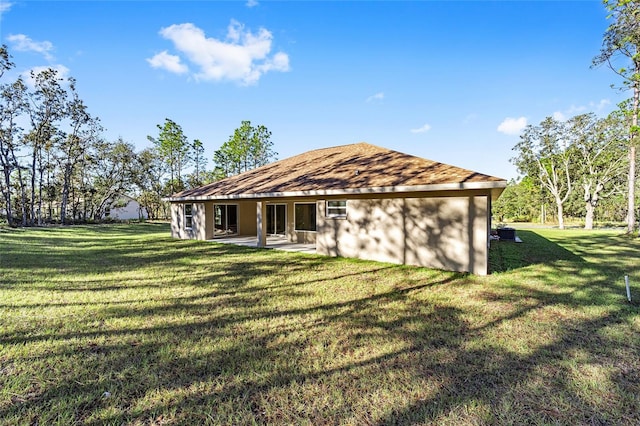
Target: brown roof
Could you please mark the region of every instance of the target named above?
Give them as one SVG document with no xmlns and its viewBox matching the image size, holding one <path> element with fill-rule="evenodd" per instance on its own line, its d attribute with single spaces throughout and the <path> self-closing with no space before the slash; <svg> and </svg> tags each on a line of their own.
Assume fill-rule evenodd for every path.
<svg viewBox="0 0 640 426">
<path fill-rule="evenodd" d="M 364 143 L 341 146 L 314 150 L 269 164 L 201 187 L 183 191 L 172 196 L 170 200 L 182 199 L 247 197 L 273 195 L 308 195 L 359 191 L 374 192 L 379 189 L 389 192 L 398 187 L 419 187 L 415 190 L 425 190 L 429 187 L 445 189 L 450 186 L 456 189 L 480 186 L 475 184 L 487 184 L 486 188 L 504 188 L 506 180 Z"/>
</svg>

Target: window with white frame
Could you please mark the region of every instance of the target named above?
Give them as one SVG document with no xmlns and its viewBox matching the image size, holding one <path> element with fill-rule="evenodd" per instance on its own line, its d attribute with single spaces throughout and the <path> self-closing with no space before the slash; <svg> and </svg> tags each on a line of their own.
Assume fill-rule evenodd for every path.
<svg viewBox="0 0 640 426">
<path fill-rule="evenodd" d="M 191 204 L 184 204 L 184 209 L 185 229 L 191 229 L 193 224 L 193 205 Z"/>
<path fill-rule="evenodd" d="M 327 217 L 338 218 L 347 218 L 347 200 L 333 200 L 326 202 L 326 207 Z"/>
<path fill-rule="evenodd" d="M 316 220 L 316 203 L 295 203 L 294 210 L 294 214 L 295 218 L 294 221 L 296 231 L 317 231 Z"/>
</svg>

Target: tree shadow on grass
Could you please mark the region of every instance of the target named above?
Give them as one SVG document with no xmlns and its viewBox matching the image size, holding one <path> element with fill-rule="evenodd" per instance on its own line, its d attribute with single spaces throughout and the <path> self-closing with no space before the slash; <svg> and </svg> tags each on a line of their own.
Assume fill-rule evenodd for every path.
<svg viewBox="0 0 640 426">
<path fill-rule="evenodd" d="M 556 242 L 540 237 L 541 254 L 527 253 L 536 262 L 485 278 L 414 268 L 242 248 L 221 252 L 214 245 L 176 244 L 173 260 L 152 252 L 143 253 L 158 268 L 165 262 L 196 271 L 162 287 L 143 287 L 128 296 L 133 304 L 101 302 L 96 306 L 79 304 L 71 314 L 53 320 L 22 324 L 21 332 L 3 333 L 0 378 L 11 389 L 0 396 L 0 418 L 9 423 L 158 424 L 514 424 L 635 424 L 640 422 L 640 344 L 637 333 L 638 309 L 620 304 L 606 274 L 592 265 L 591 252 L 573 252 L 584 244 Z M 36 302 L 31 308 L 24 302 L 17 313 L 25 318 L 43 318 L 54 311 Z M 60 290 L 70 302 L 83 295 L 77 288 L 100 291 L 99 282 Z M 122 245 L 112 252 L 133 255 Z M 108 293 L 118 302 L 117 288 Z"/>
<path fill-rule="evenodd" d="M 219 266 L 219 259 L 229 256 L 254 256 L 261 250 L 231 245 L 215 245 L 200 241 L 186 241 L 153 237 L 158 229 L 163 230 L 167 227 L 152 226 L 151 231 L 143 229 L 143 225 L 136 225 L 133 231 L 124 226 L 84 227 L 80 229 L 37 229 L 35 235 L 16 231 L 5 238 L 0 256 L 2 263 L 2 285 L 5 289 L 15 285 L 27 285 L 31 289 L 38 287 L 58 292 L 63 291 L 106 290 L 104 286 L 92 288 L 92 279 L 74 279 L 91 274 L 101 276 L 97 281 L 101 282 L 104 275 L 114 273 L 129 273 L 133 271 L 170 268 L 181 269 L 187 275 L 192 268 L 194 259 L 203 259 L 215 267 Z M 226 272 L 232 275 L 242 268 L 251 267 L 252 263 L 230 262 Z M 285 264 L 284 260 L 271 265 L 254 263 L 255 267 L 267 272 Z M 112 289 L 119 289 L 116 284 Z"/>
<path fill-rule="evenodd" d="M 616 234 L 609 232 L 590 232 L 579 230 L 554 231 L 545 236 L 541 231 L 523 230 L 518 230 L 518 235 L 524 241 L 520 243 L 508 241 L 492 241 L 489 254 L 491 273 L 499 273 L 538 264 L 549 264 L 560 261 L 589 264 L 598 268 L 602 271 L 611 271 L 618 274 L 633 269 L 633 261 L 637 258 L 640 251 L 640 241 L 628 237 L 623 234 Z"/>
<path fill-rule="evenodd" d="M 544 237 L 534 231 L 518 230 L 517 233 L 523 242 L 518 242 L 502 240 L 492 240 L 490 245 L 489 256 L 490 273 L 499 273 L 538 264 L 550 263 L 561 260 L 573 262 L 578 262 L 582 261 L 581 257 Z"/>
<path fill-rule="evenodd" d="M 552 241 L 580 257 L 591 266 L 597 267 L 599 271 L 607 275 L 620 277 L 625 274 L 637 273 L 640 268 L 637 261 L 640 256 L 640 239 L 632 238 L 622 233 L 612 233 L 575 231 L 561 237 L 549 237 Z"/>
<path fill-rule="evenodd" d="M 377 424 L 518 423 L 525 419 L 533 423 L 598 424 L 637 422 L 639 401 L 630 399 L 638 389 L 638 378 L 637 342 L 624 343 L 601 332 L 630 318 L 633 312 L 620 310 L 596 319 L 568 321 L 551 341 L 520 353 L 499 341 L 485 338 L 503 325 L 555 304 L 567 304 L 568 298 L 552 304 L 553 295 L 541 291 L 529 297 L 537 302 L 509 317 L 480 327 L 465 319 L 470 313 L 444 304 L 421 300 L 422 293 L 453 282 L 452 278 L 354 300 L 297 309 L 247 311 L 247 307 L 216 321 L 210 319 L 181 326 L 152 327 L 146 330 L 124 330 L 120 338 L 106 331 L 107 344 L 90 342 L 100 336 L 91 334 L 89 342 L 71 348 L 65 356 L 75 356 L 95 369 L 99 380 L 86 385 L 82 374 L 68 376 L 66 381 L 48 389 L 31 403 L 53 402 L 72 394 L 79 398 L 92 395 L 78 412 L 87 424 L 149 421 L 170 415 L 176 422 L 247 423 L 372 423 Z M 603 389 L 583 387 L 579 376 L 583 367 L 603 375 L 612 385 Z M 390 350 L 376 350 L 372 342 L 383 344 L 391 340 L 405 343 Z M 257 321 L 282 324 L 276 327 L 248 330 L 247 324 Z M 159 342 L 135 344 L 140 334 L 162 336 Z M 232 345 L 206 346 L 206 341 L 227 336 Z M 115 401 L 103 401 L 94 389 L 109 389 Z M 110 414 L 103 412 L 99 420 L 92 416 L 104 406 L 119 407 Z M 204 349 L 187 352 L 181 342 Z M 52 361 L 62 354 L 46 354 Z M 178 305 L 175 309 L 182 311 L 189 307 Z M 361 350 L 359 358 L 351 355 Z M 73 336 L 57 336 L 64 340 Z"/>
<path fill-rule="evenodd" d="M 633 424 L 640 421 L 638 401 L 632 399 L 630 405 L 620 402 L 632 398 L 639 386 L 628 378 L 620 378 L 623 370 L 636 378 L 640 377 L 637 363 L 625 365 L 622 369 L 608 367 L 618 359 L 616 352 L 607 348 L 619 343 L 597 335 L 600 330 L 620 320 L 616 314 L 593 321 L 582 322 L 567 330 L 559 339 L 528 354 L 524 355 L 493 347 L 469 349 L 462 347 L 453 350 L 454 358 L 446 363 L 431 363 L 423 351 L 421 361 L 430 366 L 432 374 L 445 377 L 447 386 L 428 398 L 414 402 L 392 412 L 376 424 L 382 425 L 428 423 L 518 424 L 525 420 L 534 424 Z M 600 388 L 594 384 L 592 390 L 580 382 L 589 378 L 579 376 L 592 370 L 600 370 L 595 374 L 615 385 Z M 575 366 L 571 365 L 572 353 L 580 353 L 584 364 L 584 372 L 579 364 Z M 608 370 L 617 371 L 611 375 L 603 372 Z M 633 344 L 624 349 L 634 350 Z"/>
</svg>

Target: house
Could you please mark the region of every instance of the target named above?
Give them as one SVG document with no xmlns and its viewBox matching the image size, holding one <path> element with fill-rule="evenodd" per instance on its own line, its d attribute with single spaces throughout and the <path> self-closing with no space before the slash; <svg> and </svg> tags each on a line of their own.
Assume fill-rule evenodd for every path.
<svg viewBox="0 0 640 426">
<path fill-rule="evenodd" d="M 222 236 L 255 236 L 257 247 L 265 247 L 268 236 L 279 235 L 293 243 L 315 243 L 317 254 L 349 257 L 483 274 L 487 274 L 491 208 L 491 202 L 497 198 L 506 186 L 506 180 L 364 143 L 314 150 L 269 164 L 201 187 L 180 192 L 170 197 L 172 222 L 171 231 L 174 238 L 210 240 Z"/>
<path fill-rule="evenodd" d="M 134 198 L 127 195 L 121 195 L 114 199 L 105 210 L 105 218 L 109 218 L 117 220 L 135 220 L 148 219 L 148 214 L 145 207 L 141 206 L 139 202 Z"/>
</svg>

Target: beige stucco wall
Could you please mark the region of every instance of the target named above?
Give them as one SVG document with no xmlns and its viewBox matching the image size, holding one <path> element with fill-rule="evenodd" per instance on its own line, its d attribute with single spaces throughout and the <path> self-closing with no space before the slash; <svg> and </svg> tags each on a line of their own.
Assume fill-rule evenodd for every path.
<svg viewBox="0 0 640 426">
<path fill-rule="evenodd" d="M 256 201 L 239 201 L 227 204 L 236 204 L 238 207 L 238 235 L 248 236 L 257 234 L 256 215 Z M 213 222 L 213 217 L 211 219 Z"/>
<path fill-rule="evenodd" d="M 326 217 L 324 201 L 318 201 L 318 234 L 316 242 L 317 253 L 332 256 L 340 256 L 414 265 L 481 274 L 487 274 L 488 229 L 487 224 L 489 199 L 486 195 L 478 196 L 469 195 L 456 197 L 369 199 L 352 199 L 347 201 L 347 219 Z"/>
<path fill-rule="evenodd" d="M 263 200 L 264 206 L 268 203 L 287 203 L 287 237 L 291 242 L 306 243 L 316 243 L 317 253 L 332 256 L 340 256 L 414 265 L 486 275 L 488 267 L 488 243 L 490 200 L 490 192 L 458 191 L 425 195 L 424 193 L 408 194 L 407 198 L 388 198 L 383 194 L 372 196 L 353 196 L 347 200 L 347 218 L 328 218 L 325 211 L 327 199 L 347 199 L 344 197 L 329 197 L 319 200 L 307 199 Z M 193 203 L 193 229 L 184 229 L 183 204 L 172 202 L 172 236 L 176 238 L 212 239 L 213 235 L 213 201 Z M 238 204 L 238 230 L 240 236 L 257 235 L 257 219 L 256 200 L 240 200 L 218 204 Z M 295 207 L 296 202 L 317 203 L 317 232 L 307 232 L 295 231 Z"/>
<path fill-rule="evenodd" d="M 192 203 L 192 228 L 185 228 L 184 203 L 171 203 L 171 234 L 173 238 L 190 239 L 199 239 L 204 240 L 209 238 L 212 233 L 212 223 L 209 225 L 206 218 L 212 214 L 212 205 L 206 205 L 206 203 Z"/>
</svg>

